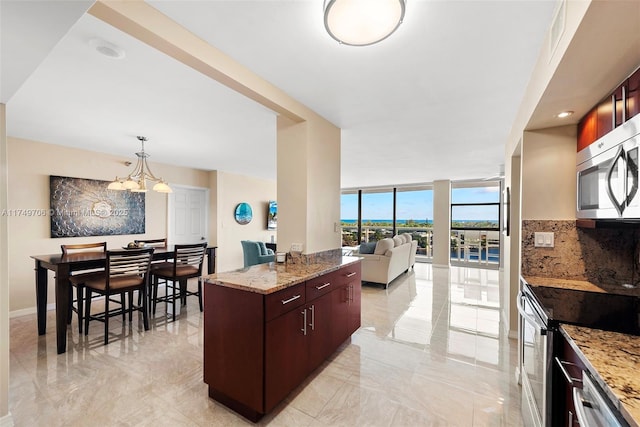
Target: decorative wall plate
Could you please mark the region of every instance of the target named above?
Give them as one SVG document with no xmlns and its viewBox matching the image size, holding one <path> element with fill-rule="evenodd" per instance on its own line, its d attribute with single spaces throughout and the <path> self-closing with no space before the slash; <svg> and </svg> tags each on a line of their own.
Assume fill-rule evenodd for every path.
<svg viewBox="0 0 640 427">
<path fill-rule="evenodd" d="M 236 222 L 242 225 L 245 225 L 251 222 L 252 218 L 252 208 L 248 203 L 242 202 L 236 206 L 235 211 L 235 218 Z"/>
</svg>

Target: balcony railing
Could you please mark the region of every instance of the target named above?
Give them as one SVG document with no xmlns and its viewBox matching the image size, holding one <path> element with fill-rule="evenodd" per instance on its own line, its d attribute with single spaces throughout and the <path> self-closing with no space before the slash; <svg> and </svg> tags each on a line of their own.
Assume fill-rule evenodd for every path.
<svg viewBox="0 0 640 427">
<path fill-rule="evenodd" d="M 465 230 L 452 230 L 450 238 L 450 260 L 455 263 L 465 263 L 490 266 L 498 266 L 500 262 L 500 236 L 499 231 L 491 231 L 469 229 Z M 386 226 L 362 226 L 362 242 L 357 242 L 357 226 L 342 226 L 342 247 L 354 247 L 363 242 L 373 242 L 388 237 L 393 237 L 393 228 Z M 433 256 L 433 229 L 425 227 L 397 227 L 396 231 L 398 234 L 407 233 L 411 234 L 413 239 L 418 241 L 417 259 L 423 261 L 431 261 Z"/>
<path fill-rule="evenodd" d="M 500 262 L 500 231 L 483 231 L 468 229 L 466 230 L 451 230 L 451 261 L 463 263 L 491 265 L 497 266 Z"/>
</svg>

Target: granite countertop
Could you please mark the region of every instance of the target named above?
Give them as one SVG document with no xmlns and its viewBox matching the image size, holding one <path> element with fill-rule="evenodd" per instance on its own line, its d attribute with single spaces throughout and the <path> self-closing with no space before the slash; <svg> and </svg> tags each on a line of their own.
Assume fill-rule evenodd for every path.
<svg viewBox="0 0 640 427">
<path fill-rule="evenodd" d="M 348 256 L 343 256 L 334 260 L 330 260 L 308 264 L 300 263 L 277 263 L 273 262 L 251 266 L 246 268 L 203 276 L 203 280 L 209 284 L 223 286 L 263 294 L 269 294 L 333 271 L 337 270 L 342 267 L 360 261 L 360 257 Z"/>
<path fill-rule="evenodd" d="M 596 380 L 607 393 L 610 399 L 618 408 L 627 422 L 632 426 L 638 426 L 640 422 L 640 376 L 637 371 L 640 367 L 640 336 L 629 335 L 570 325 L 562 324 L 562 331 L 584 356 L 584 361 L 591 373 L 596 375 Z"/>
<path fill-rule="evenodd" d="M 549 287 L 582 291 L 613 294 L 619 295 L 636 296 L 640 297 L 640 286 L 636 286 L 635 288 L 628 288 L 621 285 L 613 284 L 596 284 L 590 281 L 566 279 L 532 276 L 523 276 L 524 280 L 530 285 L 535 287 L 536 286 Z"/>
</svg>

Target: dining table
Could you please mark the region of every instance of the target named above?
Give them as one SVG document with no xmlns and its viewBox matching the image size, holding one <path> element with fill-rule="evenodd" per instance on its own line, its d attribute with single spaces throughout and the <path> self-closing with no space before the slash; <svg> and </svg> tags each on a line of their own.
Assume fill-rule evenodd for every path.
<svg viewBox="0 0 640 427">
<path fill-rule="evenodd" d="M 69 278 L 73 272 L 100 268 L 104 268 L 106 264 L 106 253 L 102 251 L 91 252 L 87 251 L 63 255 L 62 253 L 42 255 L 32 255 L 31 258 L 35 260 L 35 274 L 38 335 L 46 334 L 48 282 L 48 271 L 53 271 L 55 278 L 55 297 L 57 354 L 66 353 L 68 317 L 70 300 L 70 286 Z M 172 259 L 174 255 L 174 249 L 171 244 L 166 247 L 154 247 L 152 261 L 159 261 Z M 215 273 L 216 246 L 207 246 L 206 251 L 208 260 L 207 267 L 208 274 Z"/>
</svg>

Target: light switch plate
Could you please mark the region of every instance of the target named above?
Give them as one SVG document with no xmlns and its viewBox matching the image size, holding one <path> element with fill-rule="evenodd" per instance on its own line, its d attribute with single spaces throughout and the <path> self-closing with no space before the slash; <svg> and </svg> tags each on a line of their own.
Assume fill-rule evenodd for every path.
<svg viewBox="0 0 640 427">
<path fill-rule="evenodd" d="M 534 247 L 543 247 L 554 248 L 554 232 L 534 232 Z"/>
</svg>

